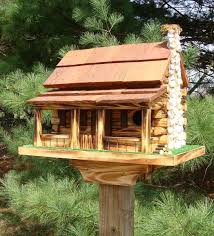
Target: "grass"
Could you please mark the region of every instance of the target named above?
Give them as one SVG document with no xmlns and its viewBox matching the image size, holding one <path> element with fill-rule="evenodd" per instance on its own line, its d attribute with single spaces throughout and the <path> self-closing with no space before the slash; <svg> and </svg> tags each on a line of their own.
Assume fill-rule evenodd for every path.
<svg viewBox="0 0 214 236">
<path fill-rule="evenodd" d="M 200 145 L 186 145 L 182 147 L 177 149 L 172 149 L 172 154 L 175 155 L 180 154 L 185 152 L 190 151 L 194 149 L 196 149 L 202 146 Z"/>
</svg>

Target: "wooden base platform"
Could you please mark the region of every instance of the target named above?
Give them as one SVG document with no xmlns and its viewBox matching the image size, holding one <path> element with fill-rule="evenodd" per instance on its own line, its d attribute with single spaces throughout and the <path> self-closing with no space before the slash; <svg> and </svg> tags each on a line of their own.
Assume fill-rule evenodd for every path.
<svg viewBox="0 0 214 236">
<path fill-rule="evenodd" d="M 33 156 L 44 157 L 61 158 L 73 160 L 77 160 L 95 162 L 123 163 L 139 165 L 144 165 L 167 166 L 174 166 L 185 162 L 192 159 L 196 158 L 205 154 L 205 146 L 199 146 L 188 151 L 185 151 L 181 153 L 174 155 L 147 154 L 141 153 L 127 153 L 106 151 L 88 150 L 79 150 L 63 148 L 39 147 L 29 145 L 25 146 L 19 147 L 19 155 Z"/>
</svg>

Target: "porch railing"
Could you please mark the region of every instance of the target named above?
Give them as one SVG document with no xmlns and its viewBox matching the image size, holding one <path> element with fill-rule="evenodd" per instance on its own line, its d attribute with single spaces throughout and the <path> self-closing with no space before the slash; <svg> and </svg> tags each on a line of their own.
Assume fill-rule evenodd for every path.
<svg viewBox="0 0 214 236">
<path fill-rule="evenodd" d="M 70 145 L 70 135 L 64 134 L 42 134 L 41 136 L 42 146 L 53 147 L 69 147 Z"/>
<path fill-rule="evenodd" d="M 41 136 L 42 146 L 53 147 L 70 147 L 71 140 L 70 135 L 66 134 L 42 134 Z M 95 137 L 94 135 L 86 134 L 81 134 L 79 138 L 79 144 L 81 149 L 95 149 Z"/>
<path fill-rule="evenodd" d="M 104 139 L 104 146 L 105 150 L 116 151 L 124 151 L 137 152 L 141 151 L 141 139 L 136 137 L 119 137 L 105 136 Z"/>
<path fill-rule="evenodd" d="M 103 142 L 104 140 L 104 148 L 105 150 L 114 151 L 126 151 L 137 152 L 141 151 L 141 139 L 136 137 L 119 137 L 105 136 Z M 42 146 L 53 147 L 70 147 L 71 139 L 70 140 L 70 135 L 66 134 L 42 134 L 41 136 Z M 96 149 L 96 139 L 95 135 L 87 134 L 81 134 L 79 138 L 79 148 L 82 149 Z"/>
</svg>

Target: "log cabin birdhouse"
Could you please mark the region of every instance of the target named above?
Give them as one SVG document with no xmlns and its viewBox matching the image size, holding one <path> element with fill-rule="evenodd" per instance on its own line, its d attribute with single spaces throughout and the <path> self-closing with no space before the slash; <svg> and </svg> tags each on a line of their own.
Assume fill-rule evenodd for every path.
<svg viewBox="0 0 214 236">
<path fill-rule="evenodd" d="M 188 81 L 181 55 L 180 35 L 181 29 L 179 25 L 163 25 L 161 29 L 166 35 L 166 42 L 134 44 L 69 51 L 58 64 L 56 68 L 44 84 L 48 91 L 28 101 L 35 109 L 34 147 L 23 147 L 19 149 L 20 154 L 31 154 L 31 148 L 44 147 L 50 157 L 57 157 L 62 154 L 62 149 L 67 150 L 67 157 L 71 159 L 88 158 L 97 158 L 102 153 L 101 161 L 109 158 L 113 161 L 119 162 L 128 159 L 128 163 L 134 164 L 133 158 L 142 164 L 161 165 L 174 165 L 187 160 L 179 159 L 177 155 L 173 155 L 173 151 L 188 151 L 195 148 L 186 147 L 186 100 Z M 45 131 L 42 126 L 42 114 L 43 110 L 50 110 L 52 115 L 50 132 Z M 40 150 L 33 154 L 40 156 L 46 155 Z M 198 155 L 198 148 L 195 155 L 191 154 L 187 159 L 192 159 Z M 199 154 L 204 153 L 204 148 L 199 148 Z M 56 154 L 57 150 L 61 150 L 61 154 Z"/>
<path fill-rule="evenodd" d="M 103 156 L 117 158 L 116 162 L 127 157 L 131 161 L 133 157 L 142 161 L 146 157 L 145 163 L 155 165 L 163 163 L 161 158 L 171 160 L 164 165 L 174 165 L 180 163 L 173 155 L 173 151 L 189 149 L 186 145 L 186 100 L 188 81 L 181 55 L 180 35 L 181 29 L 178 25 L 164 25 L 161 30 L 166 33 L 166 42 L 134 44 L 69 51 L 58 64 L 56 68 L 44 84 L 48 91 L 28 101 L 35 109 L 35 120 L 34 147 L 43 147 L 50 151 L 53 146 L 55 151 L 65 149 L 72 151 L 67 155 L 75 159 L 85 155 L 95 157 L 99 155 L 98 151 L 102 151 Z M 43 110 L 50 110 L 52 115 L 51 122 L 51 130 L 45 132 L 42 126 L 42 114 Z M 31 148 L 26 146 L 25 151 L 20 147 L 20 154 L 29 154 Z M 150 154 L 161 154 L 156 159 Z M 58 156 L 52 153 L 53 158 Z M 196 156 L 191 155 L 190 159 Z M 170 159 L 170 155 L 174 157 Z"/>
<path fill-rule="evenodd" d="M 133 211 L 134 207 L 133 188 L 139 176 L 147 178 L 157 166 L 173 166 L 205 154 L 204 146 L 186 145 L 186 100 L 188 81 L 183 61 L 180 54 L 181 50 L 179 35 L 182 29 L 177 25 L 164 25 L 161 30 L 166 33 L 167 42 L 122 45 L 116 46 L 69 51 L 58 64 L 56 68 L 44 84 L 48 91 L 28 101 L 35 109 L 35 121 L 34 144 L 24 146 L 19 148 L 19 155 L 26 155 L 57 158 L 66 158 L 71 160 L 71 164 L 80 170 L 85 181 L 96 182 L 100 184 L 100 236 L 115 235 L 133 236 Z M 52 115 L 50 130 L 44 129 L 42 119 L 44 110 L 50 110 Z"/>
<path fill-rule="evenodd" d="M 166 145 L 171 149 L 185 145 L 185 132 L 186 120 L 185 116 L 186 104 L 186 94 L 188 82 L 182 61 L 179 54 L 175 52 L 175 58 L 170 59 L 170 50 L 166 47 L 166 43 L 145 43 L 147 44 L 126 45 L 71 51 L 61 60 L 52 74 L 45 83 L 44 87 L 53 89 L 28 101 L 36 109 L 36 126 L 34 144 L 38 146 L 55 147 L 71 147 L 77 149 L 91 149 L 115 151 L 154 153 Z M 44 109 L 52 110 L 51 131 L 47 134 L 43 133 L 41 118 Z"/>
</svg>

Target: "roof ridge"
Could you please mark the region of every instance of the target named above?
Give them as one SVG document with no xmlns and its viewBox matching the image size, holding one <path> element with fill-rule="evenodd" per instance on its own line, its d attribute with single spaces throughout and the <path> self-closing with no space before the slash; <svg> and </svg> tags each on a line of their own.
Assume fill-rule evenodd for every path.
<svg viewBox="0 0 214 236">
<path fill-rule="evenodd" d="M 75 50 L 69 50 L 67 53 L 75 51 L 90 50 L 96 49 L 111 48 L 131 46 L 147 45 L 153 45 L 151 44 L 155 45 L 162 44 L 164 45 L 164 43 L 166 47 L 167 45 L 167 41 L 159 41 L 157 42 L 150 42 L 134 43 L 122 44 L 114 45 L 106 46 L 102 46 L 90 48 L 82 48 Z"/>
<path fill-rule="evenodd" d="M 123 61 L 125 60 L 121 61 L 108 61 L 89 63 L 80 64 L 70 65 L 58 65 L 55 67 L 59 68 L 74 67 L 79 66 L 94 65 L 110 64 L 119 63 L 133 63 L 138 62 L 151 61 L 155 61 L 166 60 L 169 58 L 167 57 L 163 58 L 157 59 L 152 59 L 132 60 L 128 61 L 130 60 Z"/>
</svg>

